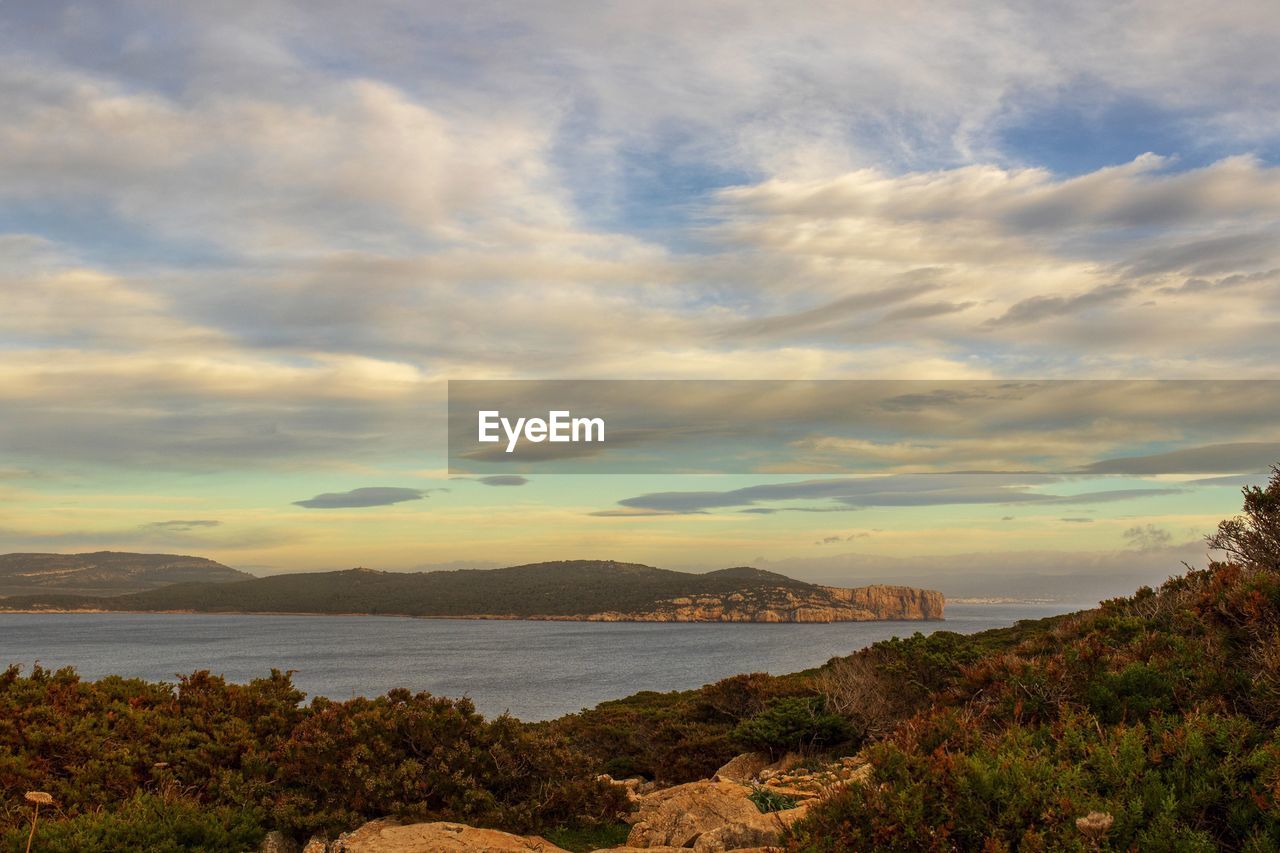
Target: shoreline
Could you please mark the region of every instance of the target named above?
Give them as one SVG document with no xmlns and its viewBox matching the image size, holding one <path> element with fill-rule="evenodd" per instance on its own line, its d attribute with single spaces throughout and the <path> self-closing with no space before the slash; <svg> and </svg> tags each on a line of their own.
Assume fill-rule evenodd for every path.
<svg viewBox="0 0 1280 853">
<path fill-rule="evenodd" d="M 117 614 L 148 615 L 239 616 L 367 617 L 436 620 L 470 621 L 576 622 L 602 624 L 745 624 L 768 625 L 825 625 L 859 623 L 930 623 L 947 621 L 945 617 L 934 619 L 850 619 L 823 621 L 779 620 L 728 620 L 712 619 L 690 620 L 637 618 L 631 619 L 604 619 L 579 616 L 546 615 L 520 616 L 497 614 L 449 615 L 423 615 L 388 613 L 289 611 L 245 611 L 241 610 L 203 611 L 186 609 L 144 610 L 89 608 L 38 608 L 6 609 L 0 608 L 0 616 L 8 614 L 41 615 L 94 615 Z"/>
</svg>

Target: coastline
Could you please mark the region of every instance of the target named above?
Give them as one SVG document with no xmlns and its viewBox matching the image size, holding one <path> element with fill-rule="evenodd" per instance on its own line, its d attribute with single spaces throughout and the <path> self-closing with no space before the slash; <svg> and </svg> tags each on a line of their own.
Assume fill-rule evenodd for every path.
<svg viewBox="0 0 1280 853">
<path fill-rule="evenodd" d="M 945 622 L 945 617 L 922 619 L 837 619 L 821 621 L 791 620 L 630 618 L 591 618 L 600 614 L 581 616 L 544 615 L 522 616 L 503 614 L 439 615 L 424 615 L 393 613 L 294 611 L 199 610 L 185 609 L 147 610 L 92 608 L 36 608 L 8 609 L 0 608 L 0 614 L 54 615 L 130 614 L 137 615 L 255 616 L 365 617 L 465 621 L 509 621 L 655 624 L 751 624 L 772 625 L 874 623 L 885 622 L 918 623 Z"/>
</svg>

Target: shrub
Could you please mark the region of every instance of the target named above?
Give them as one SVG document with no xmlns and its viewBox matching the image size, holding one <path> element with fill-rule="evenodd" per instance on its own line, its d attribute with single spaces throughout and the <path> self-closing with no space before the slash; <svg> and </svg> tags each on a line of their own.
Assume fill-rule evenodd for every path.
<svg viewBox="0 0 1280 853">
<path fill-rule="evenodd" d="M 233 853 L 256 848 L 265 833 L 261 826 L 261 812 L 225 806 L 209 807 L 189 798 L 171 798 L 139 793 L 109 811 L 81 814 L 68 819 L 41 824 L 32 849 L 46 853 L 80 853 L 84 851 L 133 850 L 155 853 L 179 853 L 191 850 Z M 5 850 L 22 851 L 28 839 L 23 829 L 13 829 L 3 835 L 0 845 Z"/>
<path fill-rule="evenodd" d="M 842 717 L 848 724 L 851 735 L 861 740 L 886 733 L 913 708 L 871 654 L 856 654 L 851 656 L 834 660 L 821 670 L 815 679 L 815 685 L 826 708 Z"/>
<path fill-rule="evenodd" d="M 1133 662 L 1118 674 L 1101 676 L 1090 685 L 1085 696 L 1086 703 L 1104 722 L 1115 723 L 1124 720 L 1140 720 L 1154 712 L 1171 710 L 1173 699 L 1173 687 L 1169 678 L 1163 673 L 1143 662 Z"/>
<path fill-rule="evenodd" d="M 219 809 L 240 810 L 248 823 L 227 824 L 229 831 L 246 826 L 280 828 L 300 836 L 316 831 L 336 832 L 388 813 L 416 819 L 459 819 L 516 831 L 561 825 L 612 821 L 622 804 L 622 791 L 595 780 L 595 765 L 556 732 L 526 725 L 508 717 L 485 721 L 467 700 L 450 700 L 396 689 L 384 697 L 336 702 L 320 699 L 303 708 L 286 672 L 238 686 L 201 671 L 170 685 L 113 678 L 83 683 L 70 668 L 53 672 L 38 667 L 25 679 L 12 667 L 0 676 L 0 833 L 25 824 L 28 814 L 20 805 L 23 791 L 39 788 L 51 792 L 65 821 L 81 820 L 66 832 L 115 832 L 111 813 L 132 814 L 143 826 L 160 825 L 172 811 L 175 834 L 186 831 L 184 804 L 194 803 L 216 815 Z M 219 825 L 216 819 L 190 830 L 211 833 Z M 209 834 L 206 846 L 217 849 L 219 835 Z M 166 808 L 140 797 L 155 795 Z"/>
<path fill-rule="evenodd" d="M 851 732 L 845 718 L 827 711 L 821 697 L 787 697 L 775 701 L 764 710 L 737 725 L 732 732 L 732 740 L 751 750 L 759 750 L 774 753 L 833 745 L 848 740 Z"/>
</svg>

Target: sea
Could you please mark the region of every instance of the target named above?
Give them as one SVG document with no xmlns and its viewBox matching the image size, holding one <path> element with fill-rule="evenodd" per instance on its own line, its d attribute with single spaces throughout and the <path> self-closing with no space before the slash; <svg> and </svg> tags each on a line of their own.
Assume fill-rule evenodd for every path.
<svg viewBox="0 0 1280 853">
<path fill-rule="evenodd" d="M 112 674 L 173 683 L 179 675 L 205 669 L 239 683 L 268 675 L 271 669 L 292 670 L 295 685 L 310 695 L 338 699 L 380 695 L 397 686 L 449 697 L 469 697 L 486 717 L 508 712 L 526 721 L 551 719 L 641 691 L 687 690 L 743 672 L 787 673 L 807 669 L 889 637 L 946 630 L 965 634 L 1080 609 L 1078 604 L 948 604 L 943 622 L 882 621 L 822 624 L 616 623 L 426 619 L 374 616 L 91 613 L 60 614 L 0 613 L 0 665 L 74 667 L 85 680 Z"/>
</svg>

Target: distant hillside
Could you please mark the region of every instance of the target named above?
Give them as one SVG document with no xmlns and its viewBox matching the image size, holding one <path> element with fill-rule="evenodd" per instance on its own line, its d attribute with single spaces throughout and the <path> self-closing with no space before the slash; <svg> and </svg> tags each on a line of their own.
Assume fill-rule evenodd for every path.
<svg viewBox="0 0 1280 853">
<path fill-rule="evenodd" d="M 221 583 L 250 580 L 253 576 L 205 558 L 164 554 L 142 554 L 104 551 L 84 554 L 17 553 L 0 555 L 0 596 L 43 594 L 52 592 L 84 596 L 110 596 L 144 591 L 179 583 Z"/>
<path fill-rule="evenodd" d="M 571 619 L 599 621 L 712 621 L 815 622 L 942 618 L 943 602 L 940 593 L 903 587 L 872 586 L 851 590 L 815 585 L 745 566 L 697 575 L 614 561 L 561 561 L 498 569 L 397 573 L 358 569 L 334 572 L 290 574 L 228 583 L 187 583 L 111 597 L 43 593 L 4 600 L 0 605 L 10 609 L 100 609 L 157 611 L 347 613 L 448 617 Z"/>
</svg>

